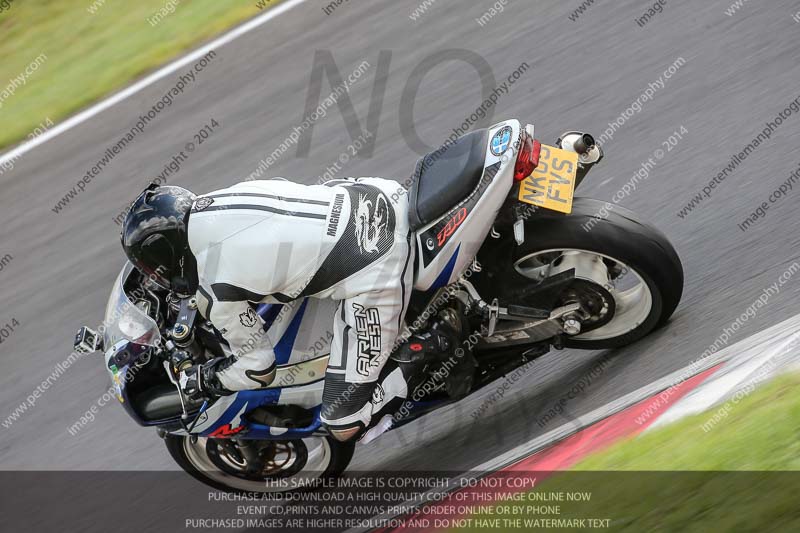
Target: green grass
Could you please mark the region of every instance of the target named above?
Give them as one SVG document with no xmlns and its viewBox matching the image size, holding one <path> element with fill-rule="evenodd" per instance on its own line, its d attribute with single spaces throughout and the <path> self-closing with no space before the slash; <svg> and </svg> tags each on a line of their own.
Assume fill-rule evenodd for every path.
<svg viewBox="0 0 800 533">
<path fill-rule="evenodd" d="M 768 470 L 800 470 L 800 375 L 784 377 L 745 397 L 737 403 L 731 402 L 728 415 L 706 432 L 702 428 L 719 409 L 715 409 L 619 444 L 605 451 L 588 458 L 576 466 L 575 470 Z"/>
<path fill-rule="evenodd" d="M 539 493 L 586 491 L 592 494 L 589 502 L 562 502 L 558 515 L 537 516 L 522 504 L 503 503 L 486 512 L 476 514 L 473 518 L 592 518 L 611 519 L 609 530 L 618 531 L 800 531 L 800 376 L 792 375 L 783 377 L 731 404 L 726 416 L 705 432 L 702 427 L 719 409 L 686 419 L 676 424 L 627 440 L 582 461 L 571 471 L 556 474 L 537 485 Z M 465 529 L 475 531 L 487 530 L 479 528 Z M 579 529 L 559 528 L 569 532 Z M 518 530 L 547 530 L 530 528 Z"/>
<path fill-rule="evenodd" d="M 0 109 L 0 149 L 24 138 L 46 119 L 57 122 L 104 96 L 114 92 L 186 51 L 231 27 L 262 12 L 257 6 L 257 0 L 183 0 L 175 6 L 175 10 L 153 27 L 147 20 L 167 5 L 167 0 L 106 0 L 93 15 L 86 10 L 95 2 L 99 4 L 104 0 L 8 0 L 8 8 L 0 12 L 0 93 L 42 53 L 46 56 L 39 67 L 13 95 L 6 95 Z M 268 9 L 280 0 L 273 0 L 266 3 Z"/>
</svg>

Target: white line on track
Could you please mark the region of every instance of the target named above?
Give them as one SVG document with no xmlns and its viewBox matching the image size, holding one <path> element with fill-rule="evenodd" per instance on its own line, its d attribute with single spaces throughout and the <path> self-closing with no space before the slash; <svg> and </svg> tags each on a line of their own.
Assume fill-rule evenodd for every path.
<svg viewBox="0 0 800 533">
<path fill-rule="evenodd" d="M 772 378 L 786 371 L 797 361 L 797 349 L 800 336 L 796 328 L 777 331 L 767 345 L 753 347 L 735 354 L 724 366 L 703 382 L 701 386 L 695 388 L 672 405 L 648 427 L 647 432 L 689 416 L 703 412 L 734 397 L 736 393 Z"/>
<path fill-rule="evenodd" d="M 115 105 L 190 63 L 202 57 L 210 51 L 220 47 L 255 29 L 295 7 L 307 0 L 286 0 L 268 11 L 244 23 L 225 34 L 188 54 L 163 67 L 135 83 L 60 123 L 39 136 L 16 147 L 0 156 L 0 165 L 27 152 L 86 121 L 105 110 Z"/>
</svg>

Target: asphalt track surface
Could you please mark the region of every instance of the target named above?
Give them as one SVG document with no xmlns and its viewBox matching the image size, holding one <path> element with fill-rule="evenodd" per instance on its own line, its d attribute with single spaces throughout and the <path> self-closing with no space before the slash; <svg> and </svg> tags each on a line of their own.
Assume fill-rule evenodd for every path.
<svg viewBox="0 0 800 533">
<path fill-rule="evenodd" d="M 737 227 L 800 163 L 795 141 L 800 131 L 800 115 L 789 118 L 684 220 L 676 213 L 800 93 L 799 26 L 792 18 L 796 2 L 747 3 L 733 16 L 725 15 L 730 0 L 699 2 L 673 0 L 643 28 L 634 21 L 648 8 L 642 1 L 595 2 L 574 22 L 567 17 L 581 2 L 512 2 L 482 27 L 476 22 L 494 3 L 438 1 L 416 22 L 408 18 L 417 3 L 382 1 L 344 3 L 327 17 L 320 2 L 308 1 L 218 50 L 218 56 L 193 84 L 59 214 L 50 210 L 101 156 L 109 143 L 124 134 L 177 81 L 177 72 L 19 158 L 14 169 L 0 176 L 0 252 L 14 257 L 0 272 L 1 324 L 17 319 L 21 325 L 0 347 L 0 417 L 4 420 L 71 351 L 72 335 L 81 324 L 99 324 L 111 284 L 124 258 L 113 219 L 211 117 L 222 125 L 168 181 L 202 193 L 243 179 L 302 121 L 314 50 L 330 50 L 344 77 L 366 59 L 372 66 L 349 92 L 360 122 L 365 122 L 380 50 L 391 50 L 391 65 L 373 157 L 348 161 L 338 176 L 379 176 L 405 180 L 419 156 L 403 140 L 398 118 L 402 92 L 413 69 L 425 58 L 446 49 L 469 49 L 487 60 L 498 82 L 526 61 L 531 67 L 497 104 L 491 122 L 513 117 L 536 124 L 538 138 L 551 143 L 563 130 L 582 129 L 598 136 L 681 56 L 686 62 L 605 144 L 606 159 L 591 174 L 579 194 L 608 201 L 677 129 L 689 130 L 620 204 L 643 215 L 670 236 L 685 265 L 686 283 L 682 302 L 668 327 L 628 348 L 611 352 L 554 351 L 541 359 L 476 422 L 471 415 L 493 391 L 489 389 L 358 449 L 353 469 L 468 469 L 690 363 L 797 259 L 796 191 L 791 192 L 745 233 Z M 159 470 L 176 468 L 154 431 L 136 426 L 118 406 L 102 407 L 95 421 L 72 437 L 67 430 L 104 392 L 109 384 L 99 355 L 78 360 L 10 428 L 0 427 L 0 468 L 10 470 Z M 426 74 L 416 99 L 414 122 L 421 138 L 435 146 L 481 103 L 479 74 L 463 62 L 451 61 Z M 266 174 L 312 183 L 351 143 L 342 115 L 336 107 L 316 123 L 308 158 L 289 150 Z M 731 337 L 730 344 L 795 314 L 800 280 L 791 280 Z M 599 364 L 603 371 L 548 424 L 536 423 L 561 396 Z"/>
</svg>

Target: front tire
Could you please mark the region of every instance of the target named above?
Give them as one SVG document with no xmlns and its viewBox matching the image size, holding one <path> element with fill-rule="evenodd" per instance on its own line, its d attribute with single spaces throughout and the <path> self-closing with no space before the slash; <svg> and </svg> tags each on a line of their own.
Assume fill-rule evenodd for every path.
<svg viewBox="0 0 800 533">
<path fill-rule="evenodd" d="M 355 443 L 342 443 L 328 436 L 313 437 L 283 441 L 251 441 L 263 444 L 265 452 L 270 454 L 270 469 L 255 473 L 247 471 L 246 466 L 227 446 L 235 445 L 235 441 L 199 437 L 193 442 L 190 436 L 166 435 L 165 440 L 167 450 L 179 466 L 190 475 L 205 484 L 221 491 L 241 493 L 291 492 L 314 486 L 314 481 L 339 477 L 347 467 L 354 453 Z"/>
<path fill-rule="evenodd" d="M 605 210 L 607 203 L 587 198 L 576 198 L 570 215 L 541 210 L 525 222 L 525 242 L 520 247 L 513 243 L 512 259 L 516 272 L 525 275 L 536 270 L 526 267 L 526 261 L 558 258 L 558 250 L 570 253 L 592 255 L 613 268 L 623 267 L 641 283 L 641 288 L 633 289 L 617 302 L 615 314 L 606 325 L 574 336 L 564 336 L 564 346 L 590 350 L 617 348 L 633 343 L 667 322 L 679 303 L 683 288 L 683 270 L 680 259 L 665 235 L 630 211 L 618 206 L 609 211 Z M 635 294 L 641 295 L 642 300 L 634 311 L 631 296 Z M 615 298 L 624 291 L 612 291 Z M 631 311 L 626 314 L 621 309 Z"/>
</svg>

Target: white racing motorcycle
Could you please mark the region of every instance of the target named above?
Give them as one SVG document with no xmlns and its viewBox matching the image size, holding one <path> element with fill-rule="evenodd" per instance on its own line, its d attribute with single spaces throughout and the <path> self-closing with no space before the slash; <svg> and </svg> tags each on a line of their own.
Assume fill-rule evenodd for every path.
<svg viewBox="0 0 800 533">
<path fill-rule="evenodd" d="M 573 192 L 602 153 L 589 134 L 567 133 L 552 147 L 535 141 L 533 126 L 510 120 L 470 133 L 419 160 L 408 193 L 417 256 L 413 296 L 405 321 L 415 332 L 429 331 L 444 322 L 463 330 L 473 364 L 464 372 L 436 380 L 436 365 L 422 365 L 429 378 L 392 420 L 393 429 L 490 384 L 501 376 L 555 348 L 604 349 L 629 345 L 666 323 L 680 301 L 684 276 L 678 255 L 662 233 L 625 208 L 604 211 L 605 202 L 573 196 Z M 335 441 L 320 424 L 320 408 L 335 302 L 305 298 L 282 306 L 257 306 L 264 321 L 278 324 L 264 333 L 282 361 L 272 386 L 205 401 L 188 401 L 176 385 L 171 356 L 178 349 L 191 355 L 193 365 L 227 353 L 216 329 L 196 315 L 196 304 L 156 287 L 127 263 L 113 287 L 100 334 L 86 327 L 80 329 L 75 345 L 86 351 L 101 350 L 123 408 L 139 425 L 156 427 L 174 460 L 191 475 L 214 488 L 230 491 L 273 491 L 290 489 L 299 485 L 270 481 L 333 477 L 344 471 L 354 452 L 354 444 Z M 275 311 L 285 318 L 274 322 Z"/>
</svg>

